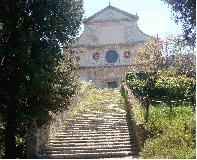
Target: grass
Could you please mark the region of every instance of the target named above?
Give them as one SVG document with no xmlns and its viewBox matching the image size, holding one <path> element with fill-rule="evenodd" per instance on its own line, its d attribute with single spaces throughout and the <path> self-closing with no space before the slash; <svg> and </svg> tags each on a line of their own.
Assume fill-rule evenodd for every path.
<svg viewBox="0 0 197 160">
<path fill-rule="evenodd" d="M 147 140 L 143 149 L 142 148 L 141 156 L 144 158 L 149 159 L 195 159 L 196 157 L 196 138 L 195 140 L 196 134 L 196 117 L 195 112 L 191 106 L 182 106 L 174 107 L 171 113 L 169 106 L 163 105 L 159 105 L 153 106 L 151 105 L 147 124 L 145 126 L 148 131 L 152 133 L 152 137 Z"/>
<path fill-rule="evenodd" d="M 125 96 L 125 90 L 123 86 L 121 88 L 121 94 L 124 100 L 125 105 L 125 109 L 127 112 L 129 116 L 132 112 L 132 114 L 131 118 L 137 122 L 140 123 L 145 123 L 145 116 L 146 112 L 144 108 L 142 106 L 138 99 L 136 98 L 134 94 L 132 94 L 130 98 L 130 102 L 132 107 L 129 107 L 128 103 Z"/>
<path fill-rule="evenodd" d="M 170 107 L 165 103 L 150 105 L 149 110 L 148 119 L 146 123 L 145 122 L 146 111 L 145 110 L 134 95 L 132 95 L 130 100 L 132 107 L 131 109 L 133 113 L 132 117 L 136 122 L 140 122 L 145 123 L 145 129 L 151 134 L 145 142 L 144 146 L 140 153 L 140 157 L 147 159 L 196 159 L 196 114 L 193 107 L 190 102 L 185 102 L 177 104 L 172 107 L 172 112 L 170 112 Z M 125 93 L 122 91 L 123 95 Z M 127 113 L 129 111 L 126 109 Z"/>
</svg>

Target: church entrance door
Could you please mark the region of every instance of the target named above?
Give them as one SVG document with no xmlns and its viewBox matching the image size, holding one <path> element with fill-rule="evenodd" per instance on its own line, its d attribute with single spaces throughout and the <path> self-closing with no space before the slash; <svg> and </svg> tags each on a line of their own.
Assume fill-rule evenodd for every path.
<svg viewBox="0 0 197 160">
<path fill-rule="evenodd" d="M 108 88 L 117 88 L 117 82 L 108 82 Z"/>
</svg>

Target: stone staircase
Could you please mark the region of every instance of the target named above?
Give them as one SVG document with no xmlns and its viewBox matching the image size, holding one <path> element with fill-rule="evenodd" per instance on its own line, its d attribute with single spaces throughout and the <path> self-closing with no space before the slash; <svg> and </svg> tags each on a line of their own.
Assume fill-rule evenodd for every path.
<svg viewBox="0 0 197 160">
<path fill-rule="evenodd" d="M 128 157 L 132 158 L 137 156 L 138 152 L 138 149 L 131 129 L 127 122 L 128 120 L 126 116 L 126 113 L 124 109 L 120 107 L 122 105 L 115 103 L 110 105 L 110 112 L 92 111 L 88 113 L 82 113 L 76 117 L 72 119 L 68 119 L 65 125 L 61 126 L 55 136 L 49 140 L 47 147 L 43 151 L 42 158 L 53 158 L 58 159 L 65 158 L 63 159 L 90 158 L 101 158 L 124 157 Z"/>
</svg>

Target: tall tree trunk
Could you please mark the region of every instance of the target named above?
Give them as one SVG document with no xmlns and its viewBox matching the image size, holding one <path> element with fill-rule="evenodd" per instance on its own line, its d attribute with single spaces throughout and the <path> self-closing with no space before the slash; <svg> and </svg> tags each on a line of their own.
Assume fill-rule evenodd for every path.
<svg viewBox="0 0 197 160">
<path fill-rule="evenodd" d="M 5 158 L 8 159 L 14 159 L 18 158 L 16 156 L 16 145 L 15 141 L 16 127 L 16 104 L 14 103 L 10 104 L 9 104 L 7 108 L 7 119 L 5 139 Z"/>
</svg>

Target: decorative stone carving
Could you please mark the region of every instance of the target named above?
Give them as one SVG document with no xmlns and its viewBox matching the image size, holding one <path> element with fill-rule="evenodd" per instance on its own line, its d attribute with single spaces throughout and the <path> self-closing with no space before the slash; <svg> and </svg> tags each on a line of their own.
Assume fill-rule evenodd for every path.
<svg viewBox="0 0 197 160">
<path fill-rule="evenodd" d="M 97 34 L 96 36 L 97 31 L 96 27 L 88 27 L 86 33 L 86 39 L 88 43 L 92 44 L 96 44 L 97 42 Z"/>
<path fill-rule="evenodd" d="M 100 54 L 97 52 L 93 54 L 93 59 L 97 61 L 100 57 Z"/>
<path fill-rule="evenodd" d="M 113 16 L 113 11 L 112 13 L 111 11 L 107 13 L 107 17 L 110 18 L 114 17 Z"/>
<path fill-rule="evenodd" d="M 126 42 L 130 42 L 133 41 L 133 29 L 131 27 L 127 27 L 125 33 L 125 38 Z"/>
<path fill-rule="evenodd" d="M 131 53 L 129 51 L 125 51 L 124 53 L 124 57 L 127 59 L 131 57 Z"/>
</svg>

